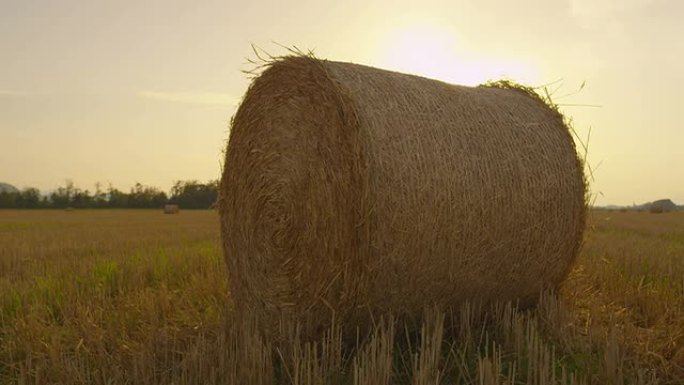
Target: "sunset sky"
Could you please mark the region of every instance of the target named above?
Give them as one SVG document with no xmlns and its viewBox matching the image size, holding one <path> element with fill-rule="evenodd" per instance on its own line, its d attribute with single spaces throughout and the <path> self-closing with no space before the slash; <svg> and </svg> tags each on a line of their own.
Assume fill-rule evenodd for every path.
<svg viewBox="0 0 684 385">
<path fill-rule="evenodd" d="M 70 179 L 79 187 L 93 191 L 96 181 L 126 190 L 136 182 L 168 189 L 176 179 L 218 179 L 223 148 L 228 135 L 229 121 L 250 81 L 241 71 L 251 69 L 245 58 L 253 57 L 251 43 L 275 55 L 286 52 L 276 44 L 314 50 L 318 57 L 370 65 L 468 85 L 505 77 L 535 86 L 553 82 L 555 100 L 572 119 L 579 134 L 585 138 L 591 126 L 589 162 L 594 169 L 596 204 L 633 204 L 667 197 L 684 205 L 684 131 L 680 93 L 684 82 L 684 2 L 673 0 L 509 0 L 335 1 L 103 1 L 0 0 L 0 182 L 48 191 Z"/>
</svg>

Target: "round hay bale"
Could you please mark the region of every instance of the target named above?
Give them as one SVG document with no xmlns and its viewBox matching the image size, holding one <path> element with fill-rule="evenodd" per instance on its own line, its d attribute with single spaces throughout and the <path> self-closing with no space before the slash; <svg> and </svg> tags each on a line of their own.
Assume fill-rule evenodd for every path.
<svg viewBox="0 0 684 385">
<path fill-rule="evenodd" d="M 163 210 L 164 214 L 178 214 L 179 212 L 179 206 L 175 204 L 165 204 Z"/>
<path fill-rule="evenodd" d="M 325 327 L 333 314 L 338 322 L 356 325 L 371 314 L 420 315 L 426 306 L 456 307 L 467 300 L 489 301 L 516 300 L 533 304 L 542 288 L 557 286 L 565 277 L 580 247 L 586 212 L 583 166 L 563 117 L 528 89 L 501 87 L 465 87 L 354 64 L 319 60 L 311 57 L 287 57 L 274 61 L 253 81 L 233 119 L 222 178 L 219 205 L 223 243 L 233 298 L 238 308 L 274 322 L 285 312 L 313 321 L 316 327 Z"/>
</svg>

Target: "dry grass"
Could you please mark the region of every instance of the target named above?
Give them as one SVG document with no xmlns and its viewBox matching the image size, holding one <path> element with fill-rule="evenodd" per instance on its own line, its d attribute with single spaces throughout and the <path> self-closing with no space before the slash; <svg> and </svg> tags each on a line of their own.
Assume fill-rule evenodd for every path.
<svg viewBox="0 0 684 385">
<path fill-rule="evenodd" d="M 284 321 L 282 327 L 288 337 L 276 346 L 265 342 L 255 332 L 255 320 L 235 318 L 231 310 L 227 274 L 220 249 L 218 216 L 212 211 L 187 211 L 172 217 L 158 211 L 54 211 L 0 211 L 0 384 L 477 384 L 682 384 L 684 380 L 684 213 L 592 213 L 585 246 L 576 267 L 558 295 L 544 295 L 537 309 L 517 312 L 509 303 L 485 309 L 469 304 L 446 315 L 427 308 L 422 327 L 407 329 L 390 318 L 377 319 L 374 334 L 351 345 L 342 343 L 339 326 L 328 331 L 320 342 L 302 342 L 296 326 Z"/>
</svg>

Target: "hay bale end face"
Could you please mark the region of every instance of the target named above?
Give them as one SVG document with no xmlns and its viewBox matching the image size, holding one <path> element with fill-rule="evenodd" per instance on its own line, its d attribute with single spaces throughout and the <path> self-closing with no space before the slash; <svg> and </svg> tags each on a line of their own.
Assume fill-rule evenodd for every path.
<svg viewBox="0 0 684 385">
<path fill-rule="evenodd" d="M 456 306 L 467 300 L 519 300 L 532 303 L 542 288 L 556 286 L 565 277 L 581 245 L 586 210 L 583 168 L 569 132 L 560 114 L 528 91 L 498 87 L 470 88 L 354 64 L 319 60 L 311 57 L 288 57 L 275 61 L 253 81 L 233 120 L 222 179 L 219 207 L 224 251 L 230 274 L 231 291 L 238 308 L 272 320 L 290 312 L 303 319 L 312 319 L 324 324 L 333 314 L 338 321 L 357 324 L 372 314 L 391 311 L 395 314 L 419 315 L 427 305 Z"/>
<path fill-rule="evenodd" d="M 179 212 L 179 206 L 174 204 L 166 204 L 164 207 L 164 214 L 178 214 Z"/>
</svg>

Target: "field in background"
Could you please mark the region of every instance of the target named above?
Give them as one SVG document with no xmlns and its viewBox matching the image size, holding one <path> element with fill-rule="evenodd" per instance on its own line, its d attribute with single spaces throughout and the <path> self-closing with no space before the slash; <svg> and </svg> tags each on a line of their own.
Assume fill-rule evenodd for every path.
<svg viewBox="0 0 684 385">
<path fill-rule="evenodd" d="M 545 294 L 538 309 L 521 312 L 506 304 L 484 309 L 472 304 L 447 315 L 428 310 L 420 333 L 405 331 L 391 322 L 379 322 L 375 334 L 352 347 L 342 345 L 335 329 L 321 342 L 304 344 L 294 335 L 276 349 L 255 337 L 250 320 L 236 320 L 232 313 L 227 274 L 219 244 L 218 217 L 214 211 L 183 211 L 177 215 L 165 215 L 156 210 L 0 211 L 0 383 L 19 384 L 252 384 L 275 383 L 310 384 L 454 384 L 684 384 L 684 213 L 651 214 L 647 213 L 594 212 L 591 216 L 584 249 L 570 277 L 557 295 Z"/>
</svg>

